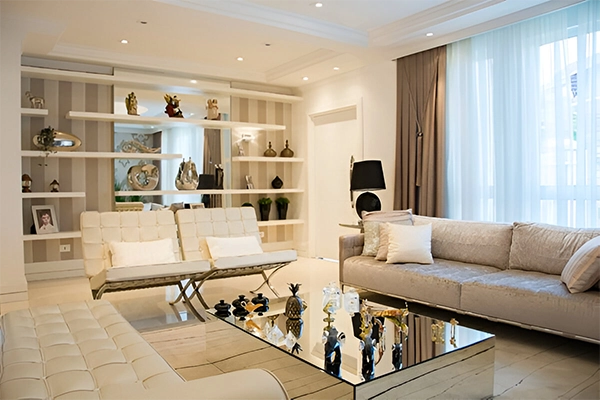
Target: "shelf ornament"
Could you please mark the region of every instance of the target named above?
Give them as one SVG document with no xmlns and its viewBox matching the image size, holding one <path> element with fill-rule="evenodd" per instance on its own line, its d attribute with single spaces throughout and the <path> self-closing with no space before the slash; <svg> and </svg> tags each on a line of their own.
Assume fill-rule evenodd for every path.
<svg viewBox="0 0 600 400">
<path fill-rule="evenodd" d="M 179 170 L 175 181 L 175 185 L 178 190 L 193 190 L 197 189 L 199 181 L 199 175 L 198 175 L 195 163 L 190 158 L 186 163 L 185 159 L 180 163 Z"/>
<path fill-rule="evenodd" d="M 176 95 L 174 96 L 168 95 L 170 94 L 166 94 L 165 93 L 164 98 L 167 103 L 167 105 L 165 109 L 165 113 L 167 113 L 169 117 L 176 118 L 183 118 L 183 114 L 179 107 L 180 102 L 180 98 L 179 100 Z"/>
<path fill-rule="evenodd" d="M 58 151 L 73 151 L 80 147 L 82 143 L 80 139 L 73 135 L 55 130 L 50 126 L 41 130 L 40 134 L 33 136 L 33 143 L 37 148 L 46 153 L 46 157 L 51 153 L 55 153 Z"/>
<path fill-rule="evenodd" d="M 134 92 L 130 92 L 125 99 L 125 103 L 128 115 L 134 115 L 138 116 L 138 103 L 137 98 Z"/>
<path fill-rule="evenodd" d="M 32 108 L 37 109 L 43 109 L 45 105 L 45 101 L 43 97 L 39 96 L 33 96 L 28 90 L 25 94 L 25 95 L 28 99 L 30 102 Z"/>
</svg>

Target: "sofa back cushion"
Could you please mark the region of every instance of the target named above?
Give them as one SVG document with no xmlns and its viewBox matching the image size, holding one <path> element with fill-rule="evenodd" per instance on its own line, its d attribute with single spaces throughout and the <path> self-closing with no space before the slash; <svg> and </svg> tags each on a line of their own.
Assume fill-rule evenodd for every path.
<svg viewBox="0 0 600 400">
<path fill-rule="evenodd" d="M 507 269 L 509 264 L 509 254 L 512 236 L 512 225 L 503 223 L 464 221 L 414 215 L 415 225 L 432 224 L 432 238 L 431 249 L 433 257 L 468 263 L 491 266 L 502 269 Z"/>
<path fill-rule="evenodd" d="M 547 273 L 556 275 L 560 275 L 572 255 L 586 242 L 600 234 L 600 229 L 596 228 L 570 228 L 538 223 L 515 222 L 513 228 L 513 237 L 510 255 L 510 269 L 515 269 Z"/>
</svg>

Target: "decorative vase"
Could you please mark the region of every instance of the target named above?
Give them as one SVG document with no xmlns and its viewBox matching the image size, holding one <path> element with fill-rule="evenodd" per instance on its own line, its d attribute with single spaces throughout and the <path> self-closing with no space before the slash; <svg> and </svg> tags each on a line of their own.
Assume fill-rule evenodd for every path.
<svg viewBox="0 0 600 400">
<path fill-rule="evenodd" d="M 270 141 L 268 144 L 268 148 L 269 149 L 265 150 L 264 155 L 266 157 L 275 157 L 277 156 L 277 152 L 276 151 L 272 149 L 272 145 Z"/>
<path fill-rule="evenodd" d="M 283 181 L 277 176 L 276 176 L 271 183 L 271 184 L 274 189 L 278 189 L 282 188 L 283 184 Z"/>
<path fill-rule="evenodd" d="M 288 140 L 286 140 L 285 144 L 285 148 L 281 151 L 280 156 L 283 157 L 292 157 L 294 156 L 294 152 L 290 149 L 289 148 Z"/>
<path fill-rule="evenodd" d="M 262 304 L 262 306 L 257 308 L 255 311 L 260 315 L 268 310 L 269 299 L 267 297 L 263 296 L 263 293 L 258 293 L 257 296 L 252 299 L 252 303 L 256 305 L 261 304 Z"/>
<path fill-rule="evenodd" d="M 287 216 L 288 204 L 283 204 L 277 203 L 278 219 L 281 220 L 285 220 Z"/>
<path fill-rule="evenodd" d="M 260 204 L 260 209 L 261 221 L 268 221 L 269 219 L 269 215 L 271 207 L 271 204 Z"/>
<path fill-rule="evenodd" d="M 180 164 L 178 173 L 175 181 L 175 185 L 178 190 L 196 190 L 198 186 L 199 179 L 195 163 L 191 160 L 191 156 L 188 161 L 183 160 Z"/>
<path fill-rule="evenodd" d="M 222 298 L 219 303 L 214 305 L 214 309 L 216 310 L 215 314 L 217 317 L 221 317 L 224 318 L 230 316 L 231 314 L 229 311 L 231 307 L 230 303 L 226 303 Z"/>
<path fill-rule="evenodd" d="M 284 314 L 287 318 L 294 319 L 301 319 L 302 315 L 304 311 L 307 307 L 306 302 L 298 296 L 299 287 L 302 285 L 298 283 L 299 284 L 289 284 L 289 288 L 292 294 L 287 300 Z"/>
<path fill-rule="evenodd" d="M 249 314 L 248 310 L 244 307 L 250 302 L 243 294 L 238 296 L 238 298 L 232 301 L 232 306 L 234 307 L 233 314 L 234 316 L 239 317 L 242 319 L 247 315 Z"/>
</svg>

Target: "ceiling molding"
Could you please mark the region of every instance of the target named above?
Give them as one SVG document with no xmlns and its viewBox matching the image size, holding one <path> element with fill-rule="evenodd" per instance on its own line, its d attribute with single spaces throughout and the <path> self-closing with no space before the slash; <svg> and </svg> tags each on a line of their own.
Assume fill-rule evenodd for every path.
<svg viewBox="0 0 600 400">
<path fill-rule="evenodd" d="M 186 0 L 153 0 L 158 2 L 199 11 L 206 12 L 266 25 L 309 35 L 341 42 L 363 47 L 367 47 L 369 43 L 368 33 L 360 30 L 354 29 L 322 20 L 311 18 L 305 16 L 255 4 L 240 0 L 218 1 Z"/>
<path fill-rule="evenodd" d="M 388 59 L 393 60 L 419 52 L 465 39 L 516 23 L 574 5 L 586 0 L 563 0 L 559 2 L 545 2 L 529 8 L 488 21 L 459 30 L 436 38 L 428 42 L 425 46 L 423 42 L 406 43 L 390 48 L 386 53 Z"/>
<path fill-rule="evenodd" d="M 271 82 L 275 80 L 305 69 L 327 60 L 337 57 L 341 53 L 326 49 L 319 49 L 319 50 L 312 52 L 286 63 L 280 65 L 275 68 L 266 71 L 266 81 Z"/>
<path fill-rule="evenodd" d="M 406 36 L 425 29 L 495 5 L 503 2 L 507 0 L 451 0 L 440 5 L 423 11 L 373 30 L 370 33 L 370 44 L 376 46 L 392 46 L 402 42 Z"/>
<path fill-rule="evenodd" d="M 68 59 L 73 59 L 110 65 L 118 67 L 142 68 L 146 70 L 152 70 L 162 72 L 168 71 L 192 74 L 197 76 L 214 77 L 229 80 L 233 79 L 260 82 L 265 82 L 265 74 L 256 72 L 250 72 L 219 66 L 195 63 L 178 60 L 167 59 L 159 57 L 154 57 L 140 56 L 124 53 L 117 53 L 84 46 L 72 45 L 62 45 L 58 44 L 47 56 Z"/>
</svg>

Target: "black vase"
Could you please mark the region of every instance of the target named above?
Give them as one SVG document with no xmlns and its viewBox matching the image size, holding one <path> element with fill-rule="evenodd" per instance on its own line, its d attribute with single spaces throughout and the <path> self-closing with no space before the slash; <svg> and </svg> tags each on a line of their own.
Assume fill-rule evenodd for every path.
<svg viewBox="0 0 600 400">
<path fill-rule="evenodd" d="M 277 204 L 277 206 L 278 216 L 279 220 L 285 220 L 287 216 L 288 204 Z"/>
<path fill-rule="evenodd" d="M 283 181 L 277 176 L 276 176 L 271 183 L 271 184 L 274 189 L 278 189 L 282 188 L 283 184 Z"/>
<path fill-rule="evenodd" d="M 223 300 L 220 300 L 220 302 L 214 305 L 215 313 L 216 316 L 224 318 L 229 316 L 231 315 L 229 311 L 231 306 L 231 305 L 227 303 Z"/>
<path fill-rule="evenodd" d="M 260 315 L 268 310 L 269 299 L 261 294 L 263 293 L 258 293 L 257 296 L 252 299 L 252 303 L 256 305 L 261 304 L 261 307 L 258 307 L 255 311 Z"/>
<path fill-rule="evenodd" d="M 261 221 L 268 221 L 269 219 L 269 215 L 271 207 L 271 204 L 260 204 L 260 209 Z"/>
</svg>

